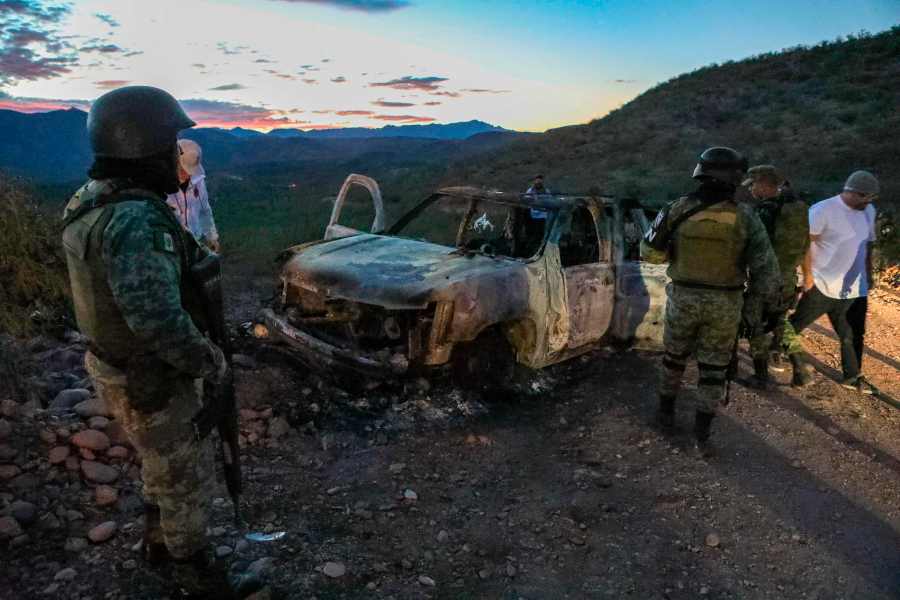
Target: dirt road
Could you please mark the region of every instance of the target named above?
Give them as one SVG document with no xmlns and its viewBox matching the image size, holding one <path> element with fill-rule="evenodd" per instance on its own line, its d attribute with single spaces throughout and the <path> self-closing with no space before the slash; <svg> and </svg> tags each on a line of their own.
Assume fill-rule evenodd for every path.
<svg viewBox="0 0 900 600">
<path fill-rule="evenodd" d="M 634 352 L 599 352 L 549 370 L 537 382 L 538 393 L 509 400 L 485 400 L 425 382 L 354 396 L 340 393 L 270 352 L 246 342 L 242 351 L 250 357 L 237 373 L 244 409 L 284 417 L 291 429 L 247 447 L 245 511 L 253 529 L 287 532 L 280 541 L 248 544 L 230 522 L 230 506 L 223 488 L 218 489 L 211 535 L 226 561 L 267 571 L 290 598 L 499 599 L 623 598 L 900 598 L 900 412 L 874 399 L 849 393 L 824 375 L 803 392 L 790 388 L 787 373 L 778 373 L 779 386 L 763 394 L 735 384 L 732 402 L 713 424 L 720 456 L 707 462 L 693 454 L 690 433 L 693 409 L 687 399 L 678 404 L 679 432 L 663 437 L 652 424 L 657 356 Z M 6 555 L 0 573 L 0 598 L 165 598 L 165 577 L 135 565 L 133 546 L 140 537 L 139 506 L 131 505 L 114 517 L 123 524 L 114 540 L 76 553 L 62 551 L 65 535 L 42 536 Z M 878 297 L 871 304 L 866 371 L 885 390 L 900 394 L 897 328 L 900 306 L 892 297 Z M 836 345 L 824 323 L 805 342 L 827 372 L 836 365 Z M 248 317 L 249 303 L 238 301 L 234 321 Z M 69 566 L 76 574 L 47 585 Z M 250 285 L 240 291 L 245 299 L 260 296 Z M 99 509 L 86 506 L 80 510 L 91 518 Z M 741 371 L 751 368 L 745 355 Z"/>
</svg>

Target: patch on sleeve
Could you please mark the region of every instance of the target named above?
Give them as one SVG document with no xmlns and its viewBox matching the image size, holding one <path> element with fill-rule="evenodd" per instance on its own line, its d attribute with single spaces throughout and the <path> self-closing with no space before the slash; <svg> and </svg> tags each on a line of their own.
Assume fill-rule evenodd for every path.
<svg viewBox="0 0 900 600">
<path fill-rule="evenodd" d="M 176 251 L 174 239 L 171 233 L 163 230 L 154 230 L 154 249 L 161 252 L 167 252 L 172 254 L 176 254 Z"/>
</svg>

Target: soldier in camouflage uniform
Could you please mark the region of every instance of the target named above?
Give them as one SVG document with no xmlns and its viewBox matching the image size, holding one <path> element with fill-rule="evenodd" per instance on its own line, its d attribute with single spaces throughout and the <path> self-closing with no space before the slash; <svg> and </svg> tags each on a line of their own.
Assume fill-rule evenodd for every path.
<svg viewBox="0 0 900 600">
<path fill-rule="evenodd" d="M 699 377 L 694 429 L 698 449 L 704 457 L 711 455 L 710 428 L 718 406 L 725 401 L 727 390 L 726 373 L 741 320 L 759 324 L 763 304 L 777 288 L 778 265 L 762 223 L 751 207 L 734 202 L 735 191 L 747 169 L 746 159 L 730 148 L 714 147 L 703 152 L 692 176 L 701 182 L 697 190 L 671 203 L 661 211 L 641 243 L 642 258 L 653 263 L 671 262 L 667 273 L 672 280 L 667 289 L 668 298 L 665 317 L 663 374 L 659 392 L 658 419 L 665 430 L 673 429 L 676 397 L 681 387 L 687 360 L 694 354 L 698 363 Z"/>
<path fill-rule="evenodd" d="M 796 272 L 805 255 L 809 245 L 809 227 L 807 206 L 795 196 L 790 187 L 773 165 L 758 165 L 748 170 L 748 177 L 741 185 L 748 186 L 753 198 L 757 200 L 756 211 L 766 230 L 777 258 L 781 275 L 780 291 L 775 298 L 775 303 L 764 307 L 764 321 L 773 327 L 772 341 L 762 326 L 750 334 L 749 341 L 754 364 L 754 376 L 752 382 L 756 387 L 765 388 L 769 382 L 769 354 L 774 349 L 773 360 L 780 360 L 782 352 L 794 356 L 803 351 L 799 338 L 791 327 L 785 327 L 788 311 L 795 305 L 798 289 Z M 795 366 L 793 378 L 795 384 L 802 385 L 809 375 L 804 369 L 805 362 L 800 367 Z"/>
<path fill-rule="evenodd" d="M 129 86 L 105 94 L 93 103 L 87 123 L 94 159 L 87 182 L 72 198 L 65 209 L 63 237 L 77 321 L 90 346 L 85 362 L 100 397 L 106 401 L 141 456 L 145 503 L 144 557 L 154 564 L 172 560 L 175 579 L 180 589 L 193 597 L 234 597 L 224 570 L 212 563 L 206 538 L 207 517 L 215 471 L 211 440 L 198 438 L 192 420 L 202 404 L 202 380 L 219 381 L 228 373 L 224 353 L 203 334 L 201 300 L 188 278 L 190 266 L 200 258 L 198 245 L 191 243 L 165 202 L 166 195 L 178 188 L 176 132 L 194 125 L 171 95 L 153 87 Z"/>
</svg>

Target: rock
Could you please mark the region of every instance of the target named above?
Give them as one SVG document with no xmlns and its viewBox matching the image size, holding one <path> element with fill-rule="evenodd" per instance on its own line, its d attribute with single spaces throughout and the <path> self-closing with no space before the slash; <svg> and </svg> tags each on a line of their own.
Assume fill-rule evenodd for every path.
<svg viewBox="0 0 900 600">
<path fill-rule="evenodd" d="M 66 510 L 66 516 L 67 520 L 71 522 L 84 520 L 84 514 L 74 509 Z"/>
<path fill-rule="evenodd" d="M 129 451 L 126 447 L 117 445 L 118 446 L 112 446 L 106 453 L 107 457 L 111 458 L 124 460 L 128 458 Z"/>
<path fill-rule="evenodd" d="M 81 458 L 88 461 L 92 461 L 96 460 L 96 456 L 94 452 L 87 448 L 79 448 L 79 454 Z"/>
<path fill-rule="evenodd" d="M 15 449 L 8 445 L 0 445 L 0 461 L 10 461 L 16 457 L 18 453 Z"/>
<path fill-rule="evenodd" d="M 242 421 L 251 421 L 261 418 L 258 412 L 252 409 L 244 408 L 239 409 L 239 416 Z"/>
<path fill-rule="evenodd" d="M 9 545 L 10 549 L 19 547 L 26 544 L 31 540 L 27 534 L 23 534 L 16 537 L 11 540 Z"/>
<path fill-rule="evenodd" d="M 443 543 L 447 541 L 449 537 L 449 533 L 445 530 L 441 530 L 438 534 L 437 536 L 437 540 L 439 543 Z"/>
<path fill-rule="evenodd" d="M 101 543 L 110 539 L 115 533 L 117 529 L 117 524 L 113 521 L 107 521 L 92 528 L 87 534 L 90 541 L 94 543 Z"/>
<path fill-rule="evenodd" d="M 434 587 L 436 584 L 435 580 L 428 576 L 424 575 L 420 575 L 418 579 L 419 583 L 425 586 L 430 587 Z"/>
<path fill-rule="evenodd" d="M 48 456 L 50 464 L 58 465 L 66 461 L 66 460 L 70 455 L 70 450 L 68 446 L 58 446 L 51 449 Z"/>
<path fill-rule="evenodd" d="M 0 465 L 0 480 L 6 481 L 14 478 L 19 475 L 21 471 L 18 466 L 14 465 Z"/>
<path fill-rule="evenodd" d="M 270 557 L 263 557 L 256 560 L 249 565 L 248 571 L 259 578 L 264 578 L 269 575 L 274 570 L 275 562 L 274 558 Z"/>
<path fill-rule="evenodd" d="M 76 471 L 80 470 L 80 459 L 76 456 L 68 456 L 65 460 L 65 466 L 67 470 L 72 471 Z"/>
<path fill-rule="evenodd" d="M 478 571 L 479 579 L 486 580 L 490 577 L 491 573 L 492 572 L 488 569 L 485 568 Z"/>
<path fill-rule="evenodd" d="M 256 369 L 258 365 L 255 360 L 251 357 L 243 354 L 234 354 L 232 357 L 232 364 L 237 367 L 245 369 Z"/>
<path fill-rule="evenodd" d="M 80 463 L 81 471 L 87 479 L 94 482 L 107 484 L 111 483 L 117 479 L 119 475 L 119 471 L 113 467 L 94 461 L 85 460 Z"/>
<path fill-rule="evenodd" d="M 509 563 L 506 566 L 506 573 L 508 577 L 513 577 L 517 574 L 517 570 L 515 566 L 513 564 Z"/>
<path fill-rule="evenodd" d="M 130 442 L 124 429 L 117 421 L 111 419 L 105 430 L 106 435 L 108 436 L 112 445 L 130 446 Z"/>
<path fill-rule="evenodd" d="M 234 550 L 229 546 L 225 545 L 221 545 L 215 548 L 215 553 L 216 557 L 221 559 L 226 557 L 232 554 Z"/>
<path fill-rule="evenodd" d="M 47 595 L 55 595 L 59 589 L 60 585 L 57 583 L 52 583 L 43 590 L 42 594 Z"/>
<path fill-rule="evenodd" d="M 406 467 L 406 463 L 392 463 L 389 467 L 389 472 L 392 474 L 398 474 L 402 472 Z"/>
<path fill-rule="evenodd" d="M 41 484 L 41 479 L 36 474 L 28 472 L 30 473 L 23 473 L 16 477 L 16 478 L 9 482 L 9 487 L 20 492 L 25 492 L 37 489 Z"/>
<path fill-rule="evenodd" d="M 219 537 L 223 536 L 227 533 L 227 529 L 224 527 L 219 526 L 211 529 L 210 534 L 215 537 Z"/>
<path fill-rule="evenodd" d="M 333 578 L 338 578 L 344 576 L 346 572 L 346 568 L 343 563 L 335 562 L 327 562 L 322 569 L 322 572 L 327 576 Z"/>
<path fill-rule="evenodd" d="M 15 518 L 20 523 L 27 526 L 35 522 L 37 515 L 37 507 L 33 504 L 29 502 L 19 500 L 12 503 L 9 508 L 9 514 Z"/>
<path fill-rule="evenodd" d="M 80 448 L 88 449 L 92 451 L 99 452 L 107 450 L 110 446 L 110 441 L 107 435 L 101 431 L 94 429 L 87 429 L 78 433 L 72 437 L 71 442 Z"/>
<path fill-rule="evenodd" d="M 714 548 L 719 546 L 721 542 L 718 534 L 713 532 L 707 535 L 705 539 L 705 542 L 708 547 Z"/>
<path fill-rule="evenodd" d="M 69 567 L 61 570 L 57 572 L 54 576 L 54 581 L 70 581 L 74 579 L 77 575 L 77 571 L 73 568 Z"/>
<path fill-rule="evenodd" d="M 111 415 L 107 405 L 101 398 L 97 397 L 98 398 L 92 398 L 75 405 L 74 410 L 81 418 L 88 418 L 96 416 L 101 416 L 110 417 Z"/>
<path fill-rule="evenodd" d="M 122 563 L 122 568 L 125 570 L 133 570 L 137 568 L 137 563 L 136 561 L 132 559 L 128 559 Z"/>
<path fill-rule="evenodd" d="M 39 432 L 39 436 L 45 444 L 52 445 L 56 443 L 57 437 L 55 433 L 45 429 L 43 429 Z"/>
<path fill-rule="evenodd" d="M 290 424 L 282 417 L 275 417 L 270 421 L 267 433 L 269 438 L 277 439 L 288 433 L 290 430 Z"/>
<path fill-rule="evenodd" d="M 0 440 L 6 439 L 12 432 L 12 426 L 10 422 L 4 419 L 0 419 Z"/>
<path fill-rule="evenodd" d="M 19 410 L 19 405 L 14 401 L 10 399 L 4 399 L 0 404 L 0 415 L 8 418 L 13 419 L 18 416 Z"/>
<path fill-rule="evenodd" d="M 36 415 L 38 411 L 42 410 L 41 402 L 36 398 L 34 398 L 22 404 L 21 404 L 19 409 L 20 415 L 26 418 L 32 418 Z"/>
<path fill-rule="evenodd" d="M 87 389 L 66 389 L 59 392 L 49 405 L 48 410 L 55 412 L 67 412 L 73 410 L 77 405 L 90 399 L 91 395 Z"/>
<path fill-rule="evenodd" d="M 96 416 L 90 418 L 88 422 L 88 426 L 92 429 L 99 430 L 105 430 L 110 423 L 110 419 L 104 416 Z"/>
<path fill-rule="evenodd" d="M 71 537 L 66 540 L 64 548 L 67 552 L 80 553 L 88 547 L 88 542 L 86 538 L 80 537 Z"/>
<path fill-rule="evenodd" d="M 14 538 L 23 534 L 24 532 L 16 519 L 11 516 L 7 516 L 3 517 L 0 517 L 0 539 Z"/>
<path fill-rule="evenodd" d="M 108 506 L 114 504 L 118 501 L 118 491 L 113 487 L 106 485 L 98 485 L 95 490 L 95 500 L 98 506 Z"/>
<path fill-rule="evenodd" d="M 55 434 L 60 438 L 64 440 L 68 439 L 71 435 L 71 431 L 66 427 L 60 427 L 55 430 Z"/>
</svg>

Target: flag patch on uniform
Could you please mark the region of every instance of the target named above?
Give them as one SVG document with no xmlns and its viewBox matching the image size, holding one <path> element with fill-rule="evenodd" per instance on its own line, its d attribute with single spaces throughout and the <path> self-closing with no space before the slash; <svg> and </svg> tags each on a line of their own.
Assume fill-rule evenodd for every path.
<svg viewBox="0 0 900 600">
<path fill-rule="evenodd" d="M 158 230 L 154 232 L 154 246 L 157 251 L 168 252 L 174 254 L 176 253 L 174 239 L 172 235 L 168 232 Z"/>
</svg>

